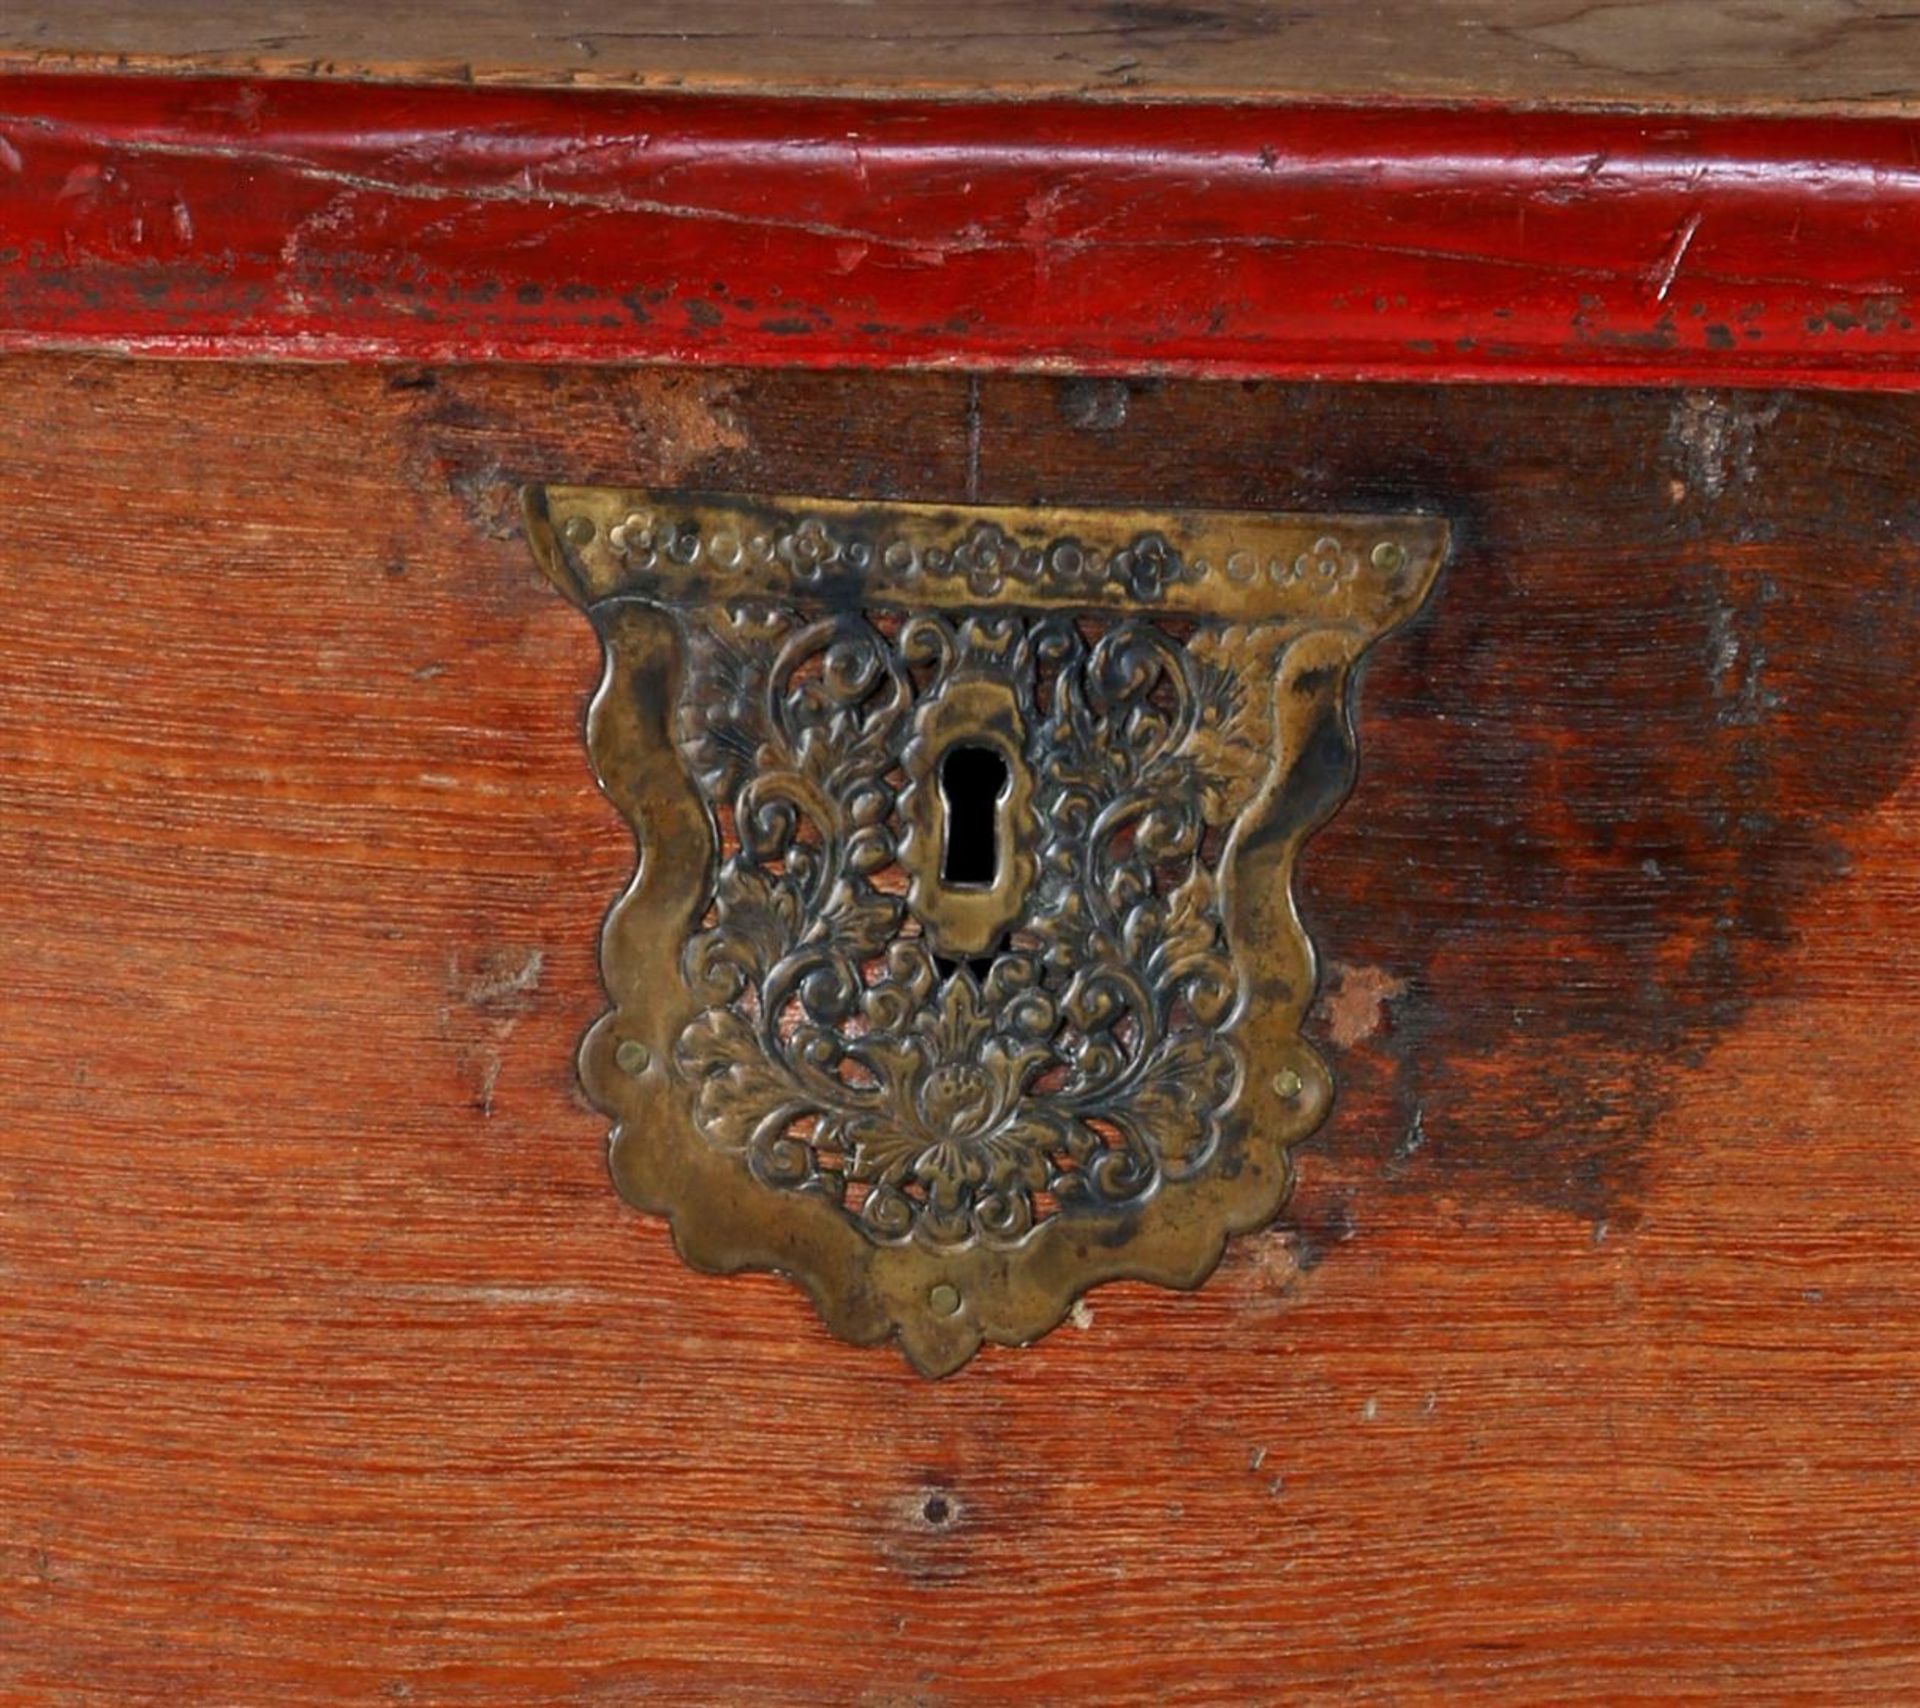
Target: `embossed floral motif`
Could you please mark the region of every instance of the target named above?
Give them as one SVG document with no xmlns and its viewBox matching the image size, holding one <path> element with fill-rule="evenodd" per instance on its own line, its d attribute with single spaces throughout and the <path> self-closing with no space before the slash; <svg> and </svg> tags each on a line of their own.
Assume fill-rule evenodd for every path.
<svg viewBox="0 0 1920 1708">
<path fill-rule="evenodd" d="M 667 562 L 690 565 L 709 555 L 730 566 L 744 558 L 781 564 L 801 587 L 816 585 L 828 571 L 843 567 L 856 572 L 874 564 L 893 576 L 963 577 L 970 591 L 987 600 L 998 596 L 1011 582 L 1088 587 L 1109 580 L 1140 602 L 1159 600 L 1168 584 L 1204 575 L 1158 532 L 1144 532 L 1106 554 L 1071 537 L 1025 546 L 994 522 L 978 522 L 956 546 L 920 546 L 900 537 L 876 539 L 844 525 L 810 515 L 770 535 L 703 537 L 696 522 L 679 527 L 652 514 L 634 513 L 609 530 L 609 543 L 630 568 L 647 572 Z"/>
<path fill-rule="evenodd" d="M 1145 533 L 1135 538 L 1127 547 L 1115 554 L 1111 562 L 1111 574 L 1133 598 L 1150 602 L 1160 597 L 1166 585 L 1182 575 L 1184 566 L 1179 556 L 1162 536 L 1156 533 Z"/>
<path fill-rule="evenodd" d="M 1243 1068 L 1230 1034 L 1242 992 L 1223 937 L 1216 873 L 1220 836 L 1270 764 L 1271 651 L 1244 631 L 1208 625 L 1178 640 L 1144 619 L 1119 620 L 1088 634 L 1067 616 L 806 616 L 782 606 L 742 605 L 687 614 L 690 667 L 677 723 L 678 744 L 730 847 L 718 866 L 708 919 L 686 946 L 683 971 L 703 1007 L 674 1052 L 706 1141 L 742 1155 L 766 1185 L 827 1196 L 877 1240 L 1013 1240 L 1062 1207 L 1121 1204 L 1211 1167 Z M 953 679 L 989 673 L 1019 695 L 1042 840 L 1021 916 L 993 950 L 969 963 L 939 960 L 901 899 L 899 790 L 916 711 Z"/>
<path fill-rule="evenodd" d="M 801 580 L 812 580 L 842 556 L 842 540 L 818 518 L 808 518 L 793 530 L 781 536 L 776 546 L 777 554 Z"/>
<path fill-rule="evenodd" d="M 1027 957 L 1003 957 L 994 963 L 982 990 L 966 968 L 940 980 L 932 957 L 919 941 L 895 944 L 886 979 L 874 988 L 867 1006 L 870 1028 L 848 1054 L 876 1079 L 880 1095 L 875 1106 L 827 1120 L 813 1135 L 816 1148 L 830 1145 L 844 1151 L 847 1177 L 875 1186 L 862 1209 L 868 1223 L 883 1233 L 906 1231 L 917 1212 L 912 1190 L 925 1193 L 917 1211 L 933 1230 L 965 1236 L 970 1211 L 995 1232 L 1008 1233 L 1031 1220 L 1031 1195 L 1049 1184 L 1048 1147 L 1072 1143 L 1058 1114 L 1026 1095 L 1033 1080 L 1053 1059 L 1048 1042 L 1060 1024 L 1056 1004 L 1037 985 L 1037 969 Z"/>
<path fill-rule="evenodd" d="M 634 511 L 609 530 L 609 542 L 630 568 L 643 571 L 656 569 L 668 564 L 689 565 L 699 560 L 706 543 L 699 525 L 689 520 L 677 524 L 665 521 L 650 513 Z"/>
<path fill-rule="evenodd" d="M 1230 542 L 1215 557 L 1187 557 L 1161 532 L 1149 530 L 1109 542 L 1106 550 L 1069 535 L 1026 544 L 996 521 L 977 520 L 955 544 L 931 544 L 854 521 L 812 514 L 784 521 L 766 532 L 721 529 L 708 537 L 697 514 L 676 521 L 651 512 L 632 512 L 608 530 L 609 543 L 627 568 L 644 573 L 709 560 L 726 569 L 747 562 L 783 567 L 799 588 L 816 588 L 832 571 L 858 575 L 874 569 L 908 583 L 921 576 L 964 580 L 968 590 L 983 600 L 999 600 L 1013 584 L 1088 589 L 1108 583 L 1139 604 L 1155 604 L 1177 583 L 1202 583 L 1215 576 L 1243 586 L 1263 578 L 1326 597 L 1364 573 L 1363 557 L 1352 541 L 1336 534 L 1321 534 L 1304 551 L 1270 558 Z"/>
<path fill-rule="evenodd" d="M 1359 571 L 1359 558 L 1334 537 L 1324 536 L 1316 540 L 1310 551 L 1300 554 L 1293 565 L 1293 579 L 1330 586 L 1350 579 Z"/>
<path fill-rule="evenodd" d="M 1021 574 L 1024 555 L 1019 545 L 996 524 L 983 522 L 975 525 L 953 555 L 951 566 L 953 570 L 966 576 L 970 591 L 986 598 L 998 593 L 1009 578 Z"/>
<path fill-rule="evenodd" d="M 657 535 L 655 518 L 650 512 L 632 512 L 609 530 L 609 539 L 613 549 L 635 568 L 651 568 L 656 560 Z"/>
</svg>

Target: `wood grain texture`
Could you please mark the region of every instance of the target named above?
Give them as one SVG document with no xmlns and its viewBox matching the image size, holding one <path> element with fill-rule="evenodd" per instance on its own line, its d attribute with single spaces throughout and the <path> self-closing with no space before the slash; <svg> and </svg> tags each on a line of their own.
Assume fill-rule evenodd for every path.
<svg viewBox="0 0 1920 1708">
<path fill-rule="evenodd" d="M 0 368 L 0 1033 L 0 1697 L 49 1702 L 919 1702 L 1628 1697 L 1899 1701 L 1920 1689 L 1920 1127 L 1920 769 L 1920 403 L 1900 397 L 1224 386 L 636 371 L 279 369 L 36 358 Z M 1377 649 L 1360 690 L 1361 782 L 1303 860 L 1302 903 L 1329 970 L 1314 1028 L 1343 1085 L 1283 1228 L 1241 1243 L 1198 1295 L 1114 1286 L 1038 1350 L 992 1351 L 942 1385 L 828 1338 L 784 1282 L 691 1274 L 656 1224 L 619 1207 L 571 1067 L 577 1034 L 600 1009 L 594 936 L 634 850 L 587 774 L 578 725 L 598 649 L 517 538 L 516 483 L 557 477 L 944 498 L 1446 509 L 1457 554 L 1420 624 Z"/>
<path fill-rule="evenodd" d="M 1686 117 L 1440 109 L 815 101 L 115 77 L 0 76 L 0 349 L 306 359 L 522 360 L 1187 374 L 1226 377 L 1920 387 L 1920 183 L 1912 124 L 1899 120 Z"/>
<path fill-rule="evenodd" d="M 1152 0 L 716 0 L 571 0 L 560 8 L 533 0 L 436 0 L 397 10 L 360 0 L 282 0 L 268 8 L 241 0 L 18 0 L 0 20 L 0 65 L 58 69 L 219 72 L 278 76 L 820 93 L 1394 101 L 1456 101 L 1706 110 L 1914 111 L 1920 104 L 1920 23 L 1910 10 L 1863 0 L 1800 0 L 1770 7 L 1718 0 L 1308 0 L 1283 6 L 1250 0 L 1171 5 Z"/>
</svg>

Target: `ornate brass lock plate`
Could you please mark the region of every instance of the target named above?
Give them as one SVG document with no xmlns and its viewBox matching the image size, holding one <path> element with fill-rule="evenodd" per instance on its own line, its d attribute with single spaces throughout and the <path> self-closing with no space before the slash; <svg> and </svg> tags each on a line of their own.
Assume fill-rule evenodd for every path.
<svg viewBox="0 0 1920 1708">
<path fill-rule="evenodd" d="M 607 658 L 587 737 L 599 783 L 635 828 L 639 869 L 605 924 L 602 967 L 612 1005 L 581 1046 L 584 1085 L 612 1119 L 611 1170 L 628 1200 L 670 1220 L 685 1260 L 706 1270 L 777 1269 L 801 1283 L 832 1330 L 859 1343 L 897 1335 L 910 1362 L 929 1375 L 953 1371 L 985 1340 L 1022 1345 L 1048 1332 L 1087 1287 L 1120 1277 L 1193 1288 L 1214 1268 L 1227 1238 L 1270 1221 L 1290 1187 L 1289 1152 L 1330 1106 L 1329 1072 L 1300 1034 L 1315 967 L 1289 888 L 1300 842 L 1339 805 L 1354 771 L 1347 676 L 1366 645 L 1420 608 L 1447 548 L 1447 525 L 1434 518 L 945 506 L 547 486 L 527 492 L 529 533 L 546 574 L 595 621 Z"/>
</svg>

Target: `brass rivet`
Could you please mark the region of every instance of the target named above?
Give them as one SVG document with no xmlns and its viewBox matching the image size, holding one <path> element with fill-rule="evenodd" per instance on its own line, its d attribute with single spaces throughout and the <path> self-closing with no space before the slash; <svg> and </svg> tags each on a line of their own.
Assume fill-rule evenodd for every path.
<svg viewBox="0 0 1920 1708">
<path fill-rule="evenodd" d="M 593 540 L 595 533 L 595 525 L 591 519 L 583 515 L 575 515 L 566 522 L 563 529 L 564 538 L 570 543 L 576 546 L 584 546 Z"/>
<path fill-rule="evenodd" d="M 1390 573 L 1398 569 L 1403 563 L 1405 554 L 1401 546 L 1396 542 L 1389 540 L 1383 540 L 1375 545 L 1371 554 L 1371 562 L 1375 568 L 1385 573 Z"/>
<path fill-rule="evenodd" d="M 1289 1068 L 1282 1070 L 1275 1075 L 1272 1083 L 1274 1091 L 1285 1100 L 1297 1097 L 1303 1089 L 1303 1080 L 1297 1072 Z"/>
<path fill-rule="evenodd" d="M 647 1046 L 636 1040 L 629 1039 L 621 1042 L 615 1051 L 615 1060 L 620 1069 L 636 1079 L 646 1072 L 651 1063 L 651 1054 Z"/>
<path fill-rule="evenodd" d="M 945 1282 L 936 1285 L 929 1291 L 928 1302 L 933 1311 L 942 1316 L 951 1316 L 960 1309 L 961 1296 L 957 1288 Z"/>
</svg>

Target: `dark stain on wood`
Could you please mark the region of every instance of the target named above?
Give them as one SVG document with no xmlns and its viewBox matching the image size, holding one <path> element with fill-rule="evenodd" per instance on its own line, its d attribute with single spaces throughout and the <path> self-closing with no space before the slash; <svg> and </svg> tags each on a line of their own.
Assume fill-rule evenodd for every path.
<svg viewBox="0 0 1920 1708">
<path fill-rule="evenodd" d="M 1337 1059 L 1344 1100 L 1321 1143 L 1372 1157 L 1381 1179 L 1415 1191 L 1457 1174 L 1461 1191 L 1506 1190 L 1593 1221 L 1631 1217 L 1641 1148 L 1669 1103 L 1668 1082 L 1774 982 L 1809 898 L 1845 870 L 1848 828 L 1884 800 L 1911 768 L 1920 644 L 1914 414 L 1896 400 L 1783 395 L 1240 386 L 1230 408 L 1209 388 L 1166 386 L 1134 399 L 1126 424 L 1096 441 L 1063 429 L 1030 386 L 988 386 L 987 489 L 1009 499 L 1110 497 L 1122 466 L 1130 495 L 1326 509 L 1434 509 L 1455 519 L 1455 553 L 1423 617 L 1368 659 L 1358 694 L 1363 733 L 1358 796 L 1307 848 L 1300 889 L 1314 939 L 1334 958 L 1378 964 L 1409 985 L 1388 1029 Z M 1675 448 L 1674 419 L 1721 424 Z M 1386 1169 L 1417 1128 L 1418 1165 Z"/>
</svg>

